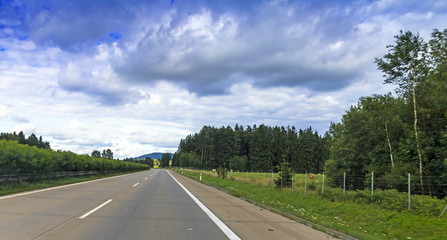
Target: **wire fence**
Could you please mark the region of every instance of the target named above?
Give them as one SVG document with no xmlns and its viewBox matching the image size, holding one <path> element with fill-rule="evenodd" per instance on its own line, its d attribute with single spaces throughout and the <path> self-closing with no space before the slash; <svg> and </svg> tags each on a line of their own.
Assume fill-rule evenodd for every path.
<svg viewBox="0 0 447 240">
<path fill-rule="evenodd" d="M 390 205 L 385 207 L 391 209 L 401 208 L 399 210 L 416 210 L 425 214 L 435 215 L 440 213 L 443 209 L 441 216 L 446 212 L 447 206 L 447 179 L 437 176 L 425 176 L 423 179 L 425 188 L 421 189 L 420 177 L 409 174 L 392 178 L 384 178 L 378 177 L 371 173 L 366 176 L 350 176 L 343 172 L 342 177 L 334 179 L 329 178 L 323 173 L 319 174 L 307 173 L 292 173 L 292 185 L 284 189 L 307 194 L 319 194 L 334 201 L 342 200 L 363 203 L 375 203 L 383 205 Z M 260 186 L 275 188 L 281 188 L 282 184 L 275 183 L 281 179 L 281 173 L 276 172 L 248 172 L 228 171 L 226 175 L 228 179 Z M 182 175 L 184 171 L 191 171 L 210 176 L 218 177 L 219 173 L 215 170 L 181 169 L 177 169 Z M 363 188 L 353 188 L 353 186 L 363 186 Z M 434 197 L 442 195 L 441 199 Z"/>
<path fill-rule="evenodd" d="M 55 172 L 42 174 L 32 173 L 12 174 L 14 173 L 8 174 L 0 174 L 0 183 L 15 182 L 19 181 L 38 180 L 48 179 L 59 178 L 72 177 L 87 176 L 91 176 L 95 175 L 111 173 L 115 172 L 117 171 L 100 171 L 92 170 L 90 171 L 75 171 Z"/>
<path fill-rule="evenodd" d="M 395 189 L 401 192 L 408 192 L 415 195 L 447 196 L 447 178 L 438 176 L 423 176 L 424 188 L 421 187 L 419 176 L 408 174 L 405 176 L 388 177 L 386 178 L 374 176 L 374 173 L 369 173 L 367 177 L 363 176 L 354 176 L 343 173 L 343 177 L 332 179 L 327 177 L 324 173 L 320 174 L 306 173 L 292 173 L 292 184 L 291 188 L 298 191 L 307 192 L 308 190 L 324 192 L 325 188 L 332 187 L 343 189 L 344 191 L 353 190 L 370 190 L 372 195 L 377 190 L 382 190 Z M 276 172 L 240 172 L 231 170 L 227 172 L 227 177 L 233 180 L 264 186 L 268 186 L 275 187 L 275 179 L 280 179 L 280 173 Z M 192 171 L 198 171 L 211 176 L 218 176 L 218 172 L 214 170 L 208 170 L 188 169 Z"/>
</svg>

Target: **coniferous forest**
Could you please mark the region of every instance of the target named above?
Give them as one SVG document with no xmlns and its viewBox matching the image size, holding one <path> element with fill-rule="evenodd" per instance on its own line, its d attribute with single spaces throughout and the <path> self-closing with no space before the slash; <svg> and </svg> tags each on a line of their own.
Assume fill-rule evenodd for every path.
<svg viewBox="0 0 447 240">
<path fill-rule="evenodd" d="M 174 165 L 182 167 L 211 168 L 222 168 L 240 171 L 277 171 L 281 163 L 288 163 L 294 172 L 307 172 L 320 173 L 324 171 L 331 180 L 341 179 L 344 173 L 351 176 L 360 176 L 361 180 L 346 187 L 350 189 L 364 189 L 370 174 L 373 171 L 379 187 L 400 189 L 407 186 L 393 179 L 405 180 L 408 173 L 417 177 L 417 183 L 420 193 L 442 197 L 446 195 L 445 185 L 447 181 L 447 30 L 442 31 L 434 29 L 429 40 L 425 40 L 417 34 L 401 31 L 395 38 L 395 43 L 387 47 L 387 54 L 375 60 L 377 67 L 383 74 L 383 79 L 376 79 L 396 87 L 395 92 L 381 95 L 377 94 L 360 98 L 357 103 L 343 114 L 340 122 L 331 123 L 327 132 L 322 135 L 311 129 L 299 130 L 293 127 L 270 127 L 265 125 L 244 127 L 237 125 L 233 128 L 229 126 L 219 128 L 204 126 L 199 133 L 190 135 L 180 141 L 179 147 L 174 159 Z"/>
</svg>

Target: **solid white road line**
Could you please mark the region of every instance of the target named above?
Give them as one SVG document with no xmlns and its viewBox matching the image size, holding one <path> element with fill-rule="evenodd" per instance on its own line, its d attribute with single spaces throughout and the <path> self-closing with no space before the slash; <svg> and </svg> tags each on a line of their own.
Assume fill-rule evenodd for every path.
<svg viewBox="0 0 447 240">
<path fill-rule="evenodd" d="M 44 189 L 31 191 L 20 193 L 9 195 L 5 195 L 7 196 L 0 197 L 0 200 L 17 197 L 31 194 L 48 191 L 58 189 L 74 186 L 79 185 L 96 182 L 110 179 L 127 176 L 131 174 L 125 174 L 127 175 L 122 175 L 111 177 L 94 180 L 76 183 L 60 186 L 53 187 Z M 137 173 L 131 173 L 134 174 L 139 174 Z"/>
<path fill-rule="evenodd" d="M 240 240 L 240 238 L 213 213 L 202 203 L 187 189 L 173 176 L 167 171 L 165 170 L 180 186 L 196 203 L 208 216 L 224 233 L 230 240 Z"/>
<path fill-rule="evenodd" d="M 135 187 L 140 184 L 138 183 L 137 183 L 132 186 Z"/>
<path fill-rule="evenodd" d="M 114 199 L 110 199 L 108 200 L 95 208 L 90 211 L 79 217 L 79 219 L 83 219 L 87 217 L 88 216 L 101 208 L 112 201 Z"/>
</svg>

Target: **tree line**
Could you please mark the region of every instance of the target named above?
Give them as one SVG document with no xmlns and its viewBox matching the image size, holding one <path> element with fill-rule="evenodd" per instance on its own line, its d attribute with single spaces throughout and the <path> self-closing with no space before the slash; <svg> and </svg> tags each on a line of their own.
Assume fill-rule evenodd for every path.
<svg viewBox="0 0 447 240">
<path fill-rule="evenodd" d="M 108 149 L 104 149 L 102 152 L 102 153 L 98 150 L 93 150 L 91 154 L 92 157 L 100 158 L 113 159 L 113 154 L 112 150 Z"/>
<path fill-rule="evenodd" d="M 153 159 L 149 157 L 144 158 L 146 159 L 142 159 L 126 158 L 122 160 L 124 161 L 136 163 L 145 164 L 150 166 L 151 168 L 154 167 L 154 159 Z M 170 167 L 168 163 L 172 160 L 171 153 L 163 153 L 160 160 L 160 165 L 159 167 L 165 168 Z"/>
<path fill-rule="evenodd" d="M 39 148 L 47 149 L 51 149 L 50 144 L 48 141 L 43 141 L 42 135 L 38 138 L 33 132 L 27 139 L 26 137 L 23 132 L 24 131 L 21 131 L 17 134 L 16 132 L 10 133 L 0 133 L 0 140 L 9 140 L 16 141 L 20 144 L 24 144 L 30 146 L 35 146 Z"/>
<path fill-rule="evenodd" d="M 415 33 L 402 31 L 395 38 L 395 43 L 387 47 L 389 52 L 381 58 L 374 59 L 378 69 L 382 71 L 386 84 L 392 84 L 396 86 L 396 96 L 389 94 L 366 97 L 361 98 L 356 106 L 352 106 L 342 117 L 342 122 L 330 125 L 329 135 L 331 139 L 330 158 L 326 165 L 327 172 L 332 178 L 341 179 L 343 170 L 349 174 L 367 177 L 368 173 L 374 172 L 379 184 L 385 187 L 403 189 L 406 185 L 387 180 L 404 176 L 408 173 L 418 176 L 418 188 L 424 194 L 446 196 L 447 176 L 447 30 L 441 31 L 434 29 L 428 42 Z M 355 189 L 364 187 L 366 181 L 354 183 L 351 187 Z"/>
<path fill-rule="evenodd" d="M 183 167 L 194 167 L 212 169 L 223 168 L 238 171 L 250 171 L 265 172 L 278 171 L 278 167 L 281 162 L 288 162 L 295 172 L 319 172 L 323 171 L 325 161 L 328 157 L 326 138 L 319 135 L 318 132 L 308 128 L 304 130 L 298 130 L 294 127 L 270 127 L 262 124 L 261 126 L 245 127 L 237 125 L 233 128 L 229 126 L 217 128 L 208 126 L 204 126 L 199 133 L 189 135 L 180 141 L 179 147 L 177 152 L 174 156 L 173 165 Z"/>
<path fill-rule="evenodd" d="M 111 159 L 93 157 L 86 155 L 79 155 L 69 151 L 63 151 L 59 150 L 55 151 L 48 149 L 39 148 L 36 146 L 28 146 L 23 144 L 19 144 L 18 141 L 6 140 L 0 140 L 0 174 L 33 174 L 40 175 L 53 172 L 74 171 L 96 171 L 100 172 L 117 171 L 128 171 L 148 169 L 149 167 L 145 165 L 127 162 Z"/>
<path fill-rule="evenodd" d="M 181 140 L 174 161 L 177 166 L 185 166 L 212 168 L 222 168 L 251 171 L 271 171 L 280 167 L 280 162 L 285 162 L 296 172 L 326 172 L 328 177 L 335 182 L 342 179 L 344 173 L 349 176 L 355 176 L 362 180 L 350 183 L 348 189 L 364 189 L 373 171 L 377 187 L 403 189 L 406 185 L 405 180 L 408 173 L 418 177 L 417 187 L 422 193 L 442 197 L 447 195 L 447 32 L 434 29 L 428 42 L 417 34 L 401 31 L 395 38 L 395 43 L 386 47 L 389 52 L 382 57 L 374 59 L 378 68 L 383 74 L 385 84 L 392 84 L 396 86 L 395 94 L 390 93 L 381 95 L 377 94 L 362 98 L 343 115 L 339 123 L 332 123 L 323 137 L 309 129 L 296 131 L 293 127 L 270 127 L 262 125 L 244 128 L 237 126 L 233 129 L 229 127 L 217 128 L 206 126 L 197 134 L 190 135 Z M 402 181 L 390 181 L 398 178 Z"/>
</svg>

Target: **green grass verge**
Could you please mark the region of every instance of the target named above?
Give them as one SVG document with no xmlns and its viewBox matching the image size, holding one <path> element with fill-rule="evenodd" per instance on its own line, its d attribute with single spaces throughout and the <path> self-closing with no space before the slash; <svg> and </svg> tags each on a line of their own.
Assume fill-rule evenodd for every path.
<svg viewBox="0 0 447 240">
<path fill-rule="evenodd" d="M 362 239 L 429 239 L 436 240 L 447 239 L 447 218 L 440 219 L 432 216 L 425 216 L 402 212 L 395 211 L 384 209 L 372 204 L 368 204 L 345 202 L 335 202 L 314 194 L 303 194 L 288 190 L 280 190 L 268 187 L 264 187 L 231 180 L 218 178 L 213 176 L 202 175 L 202 183 L 213 186 L 228 192 L 232 195 L 245 198 L 265 205 L 321 225 L 344 233 L 357 238 Z M 183 171 L 184 175 L 193 179 L 198 180 L 200 174 L 196 172 Z"/>
<path fill-rule="evenodd" d="M 27 182 L 29 181 L 14 182 L 4 183 L 0 184 L 0 196 L 22 192 L 35 190 L 47 188 L 64 185 L 81 182 L 94 180 L 104 178 L 121 175 L 133 173 L 138 171 L 133 171 L 131 172 L 124 172 L 112 173 L 100 175 L 89 176 L 79 177 L 71 177 L 55 179 L 49 179 L 45 180 L 35 181 Z"/>
</svg>

